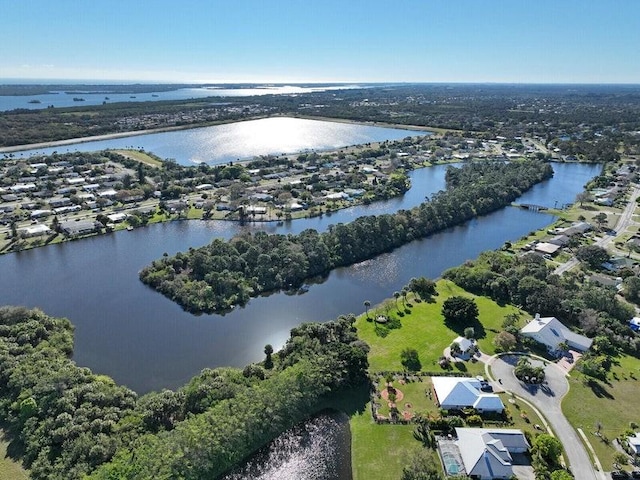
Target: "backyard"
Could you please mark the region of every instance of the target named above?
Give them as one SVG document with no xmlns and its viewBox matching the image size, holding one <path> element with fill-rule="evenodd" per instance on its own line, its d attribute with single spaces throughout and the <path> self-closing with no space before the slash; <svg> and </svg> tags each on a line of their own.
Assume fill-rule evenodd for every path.
<svg viewBox="0 0 640 480">
<path fill-rule="evenodd" d="M 436 287 L 438 293 L 431 302 L 417 301 L 412 293 L 408 295 L 405 309 L 402 299 L 398 300 L 398 309 L 392 300 L 389 309 L 383 305 L 371 307 L 367 315 L 361 315 L 356 322 L 359 337 L 371 346 L 369 354 L 370 371 L 402 371 L 401 352 L 407 348 L 413 348 L 417 350 L 423 371 L 443 371 L 437 362 L 445 350 L 456 337 L 463 334 L 464 327 L 473 325 L 480 349 L 485 353 L 490 354 L 494 353 L 493 338 L 501 330 L 504 317 L 511 313 L 522 313 L 514 306 L 500 306 L 488 297 L 475 296 L 446 280 L 438 280 Z M 479 311 L 479 323 L 464 326 L 456 330 L 447 326 L 441 313 L 443 302 L 451 296 L 466 296 L 475 300 Z M 484 373 L 484 365 L 479 362 L 465 362 L 454 366 L 454 371 L 461 371 L 476 375 Z M 379 315 L 389 316 L 389 326 L 381 326 L 372 320 Z M 522 315 L 521 324 L 530 319 Z"/>
</svg>

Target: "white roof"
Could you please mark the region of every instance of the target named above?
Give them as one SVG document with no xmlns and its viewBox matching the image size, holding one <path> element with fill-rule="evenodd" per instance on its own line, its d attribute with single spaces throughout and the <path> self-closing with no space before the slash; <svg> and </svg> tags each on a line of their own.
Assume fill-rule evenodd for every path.
<svg viewBox="0 0 640 480">
<path fill-rule="evenodd" d="M 466 352 L 473 344 L 473 341 L 468 339 L 460 336 L 455 339 L 454 340 L 453 342 L 459 345 L 462 351 L 462 352 Z"/>
<path fill-rule="evenodd" d="M 342 192 L 337 192 L 339 193 L 331 193 L 327 195 L 326 196 L 327 199 L 344 199 L 348 198 L 348 195 L 346 193 Z"/>
<path fill-rule="evenodd" d="M 47 225 L 43 224 L 38 224 L 34 225 L 28 226 L 22 229 L 26 234 L 31 235 L 35 235 L 47 233 L 51 231 L 51 230 Z"/>
<path fill-rule="evenodd" d="M 107 189 L 97 193 L 101 197 L 115 196 L 117 193 L 115 189 L 111 188 L 109 189 Z"/>
<path fill-rule="evenodd" d="M 543 343 L 553 350 L 557 349 L 558 345 L 565 341 L 570 347 L 582 350 L 587 350 L 591 345 L 593 340 L 582 335 L 573 332 L 566 327 L 555 317 L 539 317 L 537 314 L 535 318 L 521 329 L 521 333 L 526 336 L 534 337 L 539 341 Z"/>
<path fill-rule="evenodd" d="M 456 428 L 456 433 L 458 438 L 457 443 L 467 475 L 475 475 L 482 479 L 503 478 L 509 478 L 512 474 L 512 458 L 509 451 L 519 452 L 530 448 L 521 430 L 510 429 Z"/>
<path fill-rule="evenodd" d="M 123 221 L 129 216 L 125 213 L 119 212 L 121 213 L 115 213 L 107 215 L 108 220 L 112 222 L 116 222 Z"/>
<path fill-rule="evenodd" d="M 480 390 L 481 386 L 480 381 L 475 378 L 459 377 L 431 377 L 432 382 L 439 402 L 441 407 L 445 409 L 451 408 L 453 409 L 457 408 L 472 407 L 484 410 L 501 411 L 505 408 L 498 395 L 490 393 L 485 393 Z"/>
<path fill-rule="evenodd" d="M 640 453 L 640 433 L 636 432 L 634 436 L 628 437 L 627 441 L 629 445 L 636 453 Z"/>
<path fill-rule="evenodd" d="M 37 186 L 33 183 L 24 183 L 22 184 L 16 184 L 12 186 L 9 187 L 10 190 L 14 192 L 18 192 L 26 190 L 35 190 Z"/>
</svg>

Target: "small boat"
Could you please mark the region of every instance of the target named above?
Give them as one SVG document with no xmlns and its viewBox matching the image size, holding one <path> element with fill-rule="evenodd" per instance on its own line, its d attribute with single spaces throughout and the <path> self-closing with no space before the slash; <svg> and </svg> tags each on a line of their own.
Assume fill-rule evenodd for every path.
<svg viewBox="0 0 640 480">
<path fill-rule="evenodd" d="M 135 99 L 137 97 L 135 96 L 130 96 L 131 99 Z"/>
<path fill-rule="evenodd" d="M 73 97 L 73 101 L 76 102 L 80 102 L 85 101 L 85 99 L 81 97 Z"/>
<path fill-rule="evenodd" d="M 28 103 L 33 104 L 40 104 L 41 102 L 40 100 L 36 99 L 32 99 L 31 101 L 30 99 Z"/>
<path fill-rule="evenodd" d="M 134 229 L 133 227 L 129 225 L 129 226 L 126 227 L 127 232 L 128 231 L 132 231 Z"/>
<path fill-rule="evenodd" d="M 152 97 L 157 97 L 160 95 L 155 94 L 152 94 Z"/>
</svg>

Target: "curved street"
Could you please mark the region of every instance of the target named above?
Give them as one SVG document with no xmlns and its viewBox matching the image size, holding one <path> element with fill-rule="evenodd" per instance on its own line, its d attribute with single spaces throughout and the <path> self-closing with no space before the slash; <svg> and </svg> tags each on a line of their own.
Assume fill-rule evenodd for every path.
<svg viewBox="0 0 640 480">
<path fill-rule="evenodd" d="M 602 476 L 596 472 L 584 446 L 577 432 L 569 423 L 562 412 L 561 405 L 562 399 L 570 389 L 564 373 L 559 367 L 552 363 L 548 363 L 545 368 L 546 382 L 542 385 L 525 385 L 517 379 L 513 372 L 519 356 L 515 355 L 506 355 L 502 357 L 492 357 L 488 363 L 491 368 L 494 379 L 500 379 L 501 383 L 497 381 L 493 382 L 495 389 L 510 391 L 528 401 L 542 412 L 556 435 L 563 445 L 567 461 L 575 478 L 582 480 L 601 480 Z M 536 360 L 531 360 L 534 365 Z"/>
</svg>

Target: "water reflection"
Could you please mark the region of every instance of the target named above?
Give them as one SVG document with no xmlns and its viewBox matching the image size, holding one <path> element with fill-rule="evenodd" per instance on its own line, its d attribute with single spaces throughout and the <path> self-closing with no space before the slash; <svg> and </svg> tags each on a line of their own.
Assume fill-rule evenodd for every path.
<svg viewBox="0 0 640 480">
<path fill-rule="evenodd" d="M 250 158 L 260 155 L 291 153 L 309 150 L 329 150 L 351 145 L 388 140 L 396 140 L 411 136 L 424 135 L 428 132 L 419 132 L 394 128 L 282 117 L 277 117 L 175 131 L 133 136 L 108 140 L 92 141 L 69 145 L 38 149 L 26 150 L 14 153 L 14 157 L 19 158 L 37 154 L 63 153 L 70 151 L 95 151 L 107 149 L 142 149 L 155 154 L 162 158 L 171 158 L 184 165 L 205 162 L 209 164 L 216 164 Z"/>
<path fill-rule="evenodd" d="M 334 412 L 326 412 L 285 432 L 256 454 L 245 464 L 224 477 L 223 480 L 351 480 L 350 434 L 347 414 Z"/>
</svg>

